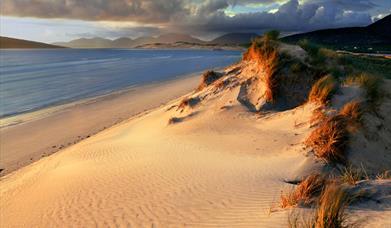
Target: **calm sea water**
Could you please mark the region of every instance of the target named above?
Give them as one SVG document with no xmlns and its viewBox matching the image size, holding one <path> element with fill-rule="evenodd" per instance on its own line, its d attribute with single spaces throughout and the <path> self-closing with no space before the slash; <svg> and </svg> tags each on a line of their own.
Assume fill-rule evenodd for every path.
<svg viewBox="0 0 391 228">
<path fill-rule="evenodd" d="M 56 50 L 0 50 L 0 116 L 2 117 L 30 111 L 53 105 L 60 104 L 105 94 L 132 86 L 147 84 L 153 82 L 164 81 L 212 68 L 226 66 L 233 63 L 239 59 L 242 54 L 238 51 L 185 50 L 135 50 L 101 49 L 86 50 L 74 49 L 61 49 Z"/>
</svg>

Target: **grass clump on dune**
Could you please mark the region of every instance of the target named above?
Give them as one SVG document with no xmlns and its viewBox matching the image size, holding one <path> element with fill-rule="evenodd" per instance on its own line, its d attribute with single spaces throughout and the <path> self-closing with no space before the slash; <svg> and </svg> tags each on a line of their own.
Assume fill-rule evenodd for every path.
<svg viewBox="0 0 391 228">
<path fill-rule="evenodd" d="M 326 75 L 320 79 L 313 85 L 309 95 L 309 101 L 321 104 L 327 104 L 331 98 L 333 94 L 337 91 L 337 83 L 336 79 L 332 76 L 330 75 Z"/>
<path fill-rule="evenodd" d="M 344 164 L 346 163 L 345 153 L 347 146 L 349 138 L 349 133 L 347 129 L 347 122 L 345 117 L 341 115 L 335 115 L 337 116 L 328 117 L 318 125 L 318 126 L 310 135 L 305 141 L 305 145 L 312 148 L 316 156 L 323 159 L 327 162 L 334 162 Z"/>
<path fill-rule="evenodd" d="M 318 196 L 321 192 L 323 187 L 324 186 L 326 181 L 325 177 L 319 174 L 314 174 L 309 176 L 301 182 L 300 183 L 293 191 L 281 195 L 281 207 L 283 208 L 295 206 L 299 204 L 309 205 L 314 202 L 314 197 Z"/>
<path fill-rule="evenodd" d="M 191 98 L 187 98 L 181 99 L 183 100 L 179 103 L 178 107 L 178 111 L 180 109 L 182 110 L 187 107 L 193 107 L 199 103 L 200 101 L 201 100 L 197 97 L 189 97 Z"/>
<path fill-rule="evenodd" d="M 327 185 L 322 194 L 316 211 L 315 222 L 315 226 L 313 227 L 320 228 L 336 228 L 349 227 L 346 222 L 347 218 L 345 211 L 347 207 L 352 201 L 351 197 L 347 191 L 337 183 L 334 183 Z"/>
<path fill-rule="evenodd" d="M 354 226 L 348 223 L 348 217 L 346 213 L 346 208 L 359 196 L 350 195 L 347 189 L 335 181 L 332 181 L 324 187 L 319 199 L 317 206 L 313 214 L 307 214 L 299 218 L 300 214 L 289 213 L 288 220 L 289 227 L 302 228 L 304 227 L 309 228 L 346 228 Z"/>
<path fill-rule="evenodd" d="M 278 51 L 278 43 L 272 40 L 271 40 L 267 36 L 255 39 L 252 43 L 250 47 L 247 51 L 243 56 L 243 60 L 248 61 L 256 61 L 262 68 L 264 75 L 263 79 L 266 85 L 265 99 L 270 102 L 273 102 L 275 97 L 277 88 L 277 84 L 276 73 L 278 69 L 280 58 Z"/>
<path fill-rule="evenodd" d="M 341 115 L 345 117 L 347 121 L 347 127 L 350 133 L 351 132 L 356 132 L 361 125 L 362 125 L 364 109 L 362 103 L 354 100 L 344 105 L 341 109 L 339 113 Z"/>
<path fill-rule="evenodd" d="M 203 89 L 213 83 L 219 79 L 223 76 L 223 74 L 216 72 L 212 70 L 208 71 L 206 71 L 202 76 L 201 82 L 197 89 L 197 91 L 199 91 Z"/>
</svg>

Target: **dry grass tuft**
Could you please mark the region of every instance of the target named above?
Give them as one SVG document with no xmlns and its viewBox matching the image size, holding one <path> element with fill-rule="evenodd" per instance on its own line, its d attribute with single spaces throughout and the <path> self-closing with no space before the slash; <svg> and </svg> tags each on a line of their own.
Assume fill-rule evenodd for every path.
<svg viewBox="0 0 391 228">
<path fill-rule="evenodd" d="M 180 103 L 178 106 L 177 110 L 182 110 L 187 107 L 193 107 L 199 103 L 200 99 L 198 97 L 196 98 L 184 98 Z"/>
<path fill-rule="evenodd" d="M 324 105 L 328 104 L 329 101 L 334 93 L 336 92 L 337 88 L 337 83 L 334 77 L 330 75 L 326 75 L 317 81 L 313 86 L 310 92 L 309 99 L 310 103 L 311 102 L 319 103 Z"/>
<path fill-rule="evenodd" d="M 327 119 L 327 114 L 325 112 L 324 107 L 320 107 L 314 110 L 310 119 L 310 125 L 311 127 L 315 126 L 324 121 Z"/>
<path fill-rule="evenodd" d="M 203 89 L 219 79 L 223 76 L 223 74 L 213 71 L 207 71 L 202 75 L 202 79 L 200 84 L 197 89 L 197 91 L 199 91 Z"/>
<path fill-rule="evenodd" d="M 323 176 L 319 174 L 314 174 L 309 176 L 300 183 L 297 187 L 297 188 L 291 191 L 286 194 L 282 194 L 281 197 L 281 206 L 282 208 L 291 207 L 299 204 L 300 203 L 305 205 L 309 205 L 313 203 L 314 201 L 314 197 L 318 196 L 321 192 L 326 182 L 326 178 Z"/>
<path fill-rule="evenodd" d="M 259 66 L 264 73 L 264 77 L 263 79 L 266 85 L 265 99 L 270 102 L 273 102 L 276 95 L 277 84 L 276 75 L 277 70 L 279 65 L 280 57 L 278 51 L 278 44 L 266 37 L 262 39 L 258 39 L 254 40 L 251 46 L 243 56 L 243 60 L 248 61 L 255 61 Z"/>
<path fill-rule="evenodd" d="M 325 121 L 321 122 L 318 126 L 310 135 L 305 141 L 305 145 L 312 148 L 316 156 L 321 158 L 328 162 L 336 162 L 344 164 L 346 163 L 345 152 L 349 138 L 349 134 L 347 130 L 347 121 L 345 117 L 341 115 L 337 115 L 332 117 L 328 117 Z"/>
<path fill-rule="evenodd" d="M 347 127 L 349 132 L 357 132 L 360 127 L 362 126 L 363 116 L 364 110 L 361 103 L 357 101 L 351 101 L 343 106 L 339 113 L 341 115 L 347 118 Z"/>
<path fill-rule="evenodd" d="M 345 183 L 347 183 L 351 185 L 355 185 L 357 182 L 366 179 L 370 179 L 364 169 L 358 169 L 351 167 L 353 166 L 347 166 L 349 167 L 344 167 L 344 168 L 340 177 L 341 181 Z"/>
<path fill-rule="evenodd" d="M 318 203 L 314 213 L 309 215 L 308 213 L 304 215 L 293 211 L 288 217 L 288 221 L 289 227 L 300 228 L 306 227 L 309 228 L 343 228 L 352 227 L 353 225 L 348 223 L 347 220 L 348 218 L 346 212 L 346 208 L 360 195 L 350 195 L 346 188 L 343 187 L 336 182 L 332 181 L 324 188 L 322 192 Z"/>
<path fill-rule="evenodd" d="M 316 211 L 315 222 L 315 226 L 313 227 L 320 228 L 337 228 L 348 227 L 347 222 L 346 223 L 347 217 L 345 211 L 348 205 L 352 202 L 352 198 L 345 189 L 335 182 L 326 186 L 320 198 L 319 204 Z"/>
</svg>

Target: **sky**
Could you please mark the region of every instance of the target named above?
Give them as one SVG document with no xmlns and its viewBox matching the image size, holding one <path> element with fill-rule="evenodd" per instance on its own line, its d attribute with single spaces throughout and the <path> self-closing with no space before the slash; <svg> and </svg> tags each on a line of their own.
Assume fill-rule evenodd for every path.
<svg viewBox="0 0 391 228">
<path fill-rule="evenodd" d="M 365 26 L 391 13 L 391 0 L 0 0 L 0 35 L 49 43 L 61 41 L 67 41 L 83 37 L 101 37 L 111 39 L 122 37 L 136 38 L 142 36 L 155 36 L 165 33 L 186 33 L 205 40 L 210 40 L 220 35 L 232 32 L 248 32 L 261 34 L 267 30 L 276 29 L 286 34 L 310 31 L 319 29 L 355 26 Z"/>
</svg>

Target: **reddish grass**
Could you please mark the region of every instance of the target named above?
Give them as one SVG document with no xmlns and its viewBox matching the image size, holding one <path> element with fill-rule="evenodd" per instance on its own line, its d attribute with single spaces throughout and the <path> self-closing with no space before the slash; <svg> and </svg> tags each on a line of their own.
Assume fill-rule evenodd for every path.
<svg viewBox="0 0 391 228">
<path fill-rule="evenodd" d="M 346 222 L 347 218 L 345 211 L 347 207 L 352 201 L 351 197 L 346 190 L 337 183 L 333 181 L 333 183 L 327 185 L 322 194 L 319 201 L 319 204 L 316 211 L 315 218 L 315 228 L 337 228 L 348 227 Z"/>
<path fill-rule="evenodd" d="M 337 115 L 332 117 L 328 117 L 325 121 L 321 122 L 318 126 L 310 135 L 305 141 L 305 145 L 312 148 L 316 156 L 322 158 L 328 162 L 338 162 L 344 164 L 346 163 L 345 152 L 349 138 L 349 135 L 347 129 L 347 121 L 345 117 L 341 115 Z"/>
<path fill-rule="evenodd" d="M 363 113 L 364 111 L 361 103 L 357 101 L 352 101 L 342 106 L 344 107 L 340 110 L 339 114 L 347 118 L 347 127 L 350 132 L 357 132 L 360 127 L 362 124 Z"/>
<path fill-rule="evenodd" d="M 319 103 L 324 105 L 328 104 L 329 101 L 334 93 L 336 92 L 337 88 L 337 83 L 333 76 L 329 75 L 326 75 L 317 81 L 313 86 L 310 92 L 309 97 L 309 101 L 312 102 Z"/>
<path fill-rule="evenodd" d="M 313 203 L 314 201 L 314 197 L 318 196 L 321 192 L 326 182 L 326 181 L 325 177 L 319 174 L 314 174 L 309 176 L 305 179 L 292 191 L 281 195 L 281 207 L 285 208 L 294 206 L 300 203 L 304 204 L 305 205 L 309 205 Z"/>
<path fill-rule="evenodd" d="M 261 69 L 259 70 L 264 72 L 264 76 L 263 79 L 266 85 L 265 99 L 270 102 L 273 102 L 275 99 L 277 87 L 276 73 L 279 65 L 280 57 L 278 52 L 278 48 L 276 43 L 271 41 L 268 39 L 259 39 L 255 40 L 247 51 L 243 56 L 243 60 L 248 61 L 254 61 L 258 64 Z"/>
</svg>

